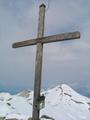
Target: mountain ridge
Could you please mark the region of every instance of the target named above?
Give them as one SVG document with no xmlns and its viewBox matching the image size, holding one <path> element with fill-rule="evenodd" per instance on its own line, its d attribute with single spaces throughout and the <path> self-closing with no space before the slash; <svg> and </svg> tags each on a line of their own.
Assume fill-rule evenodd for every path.
<svg viewBox="0 0 90 120">
<path fill-rule="evenodd" d="M 56 120 L 61 120 L 59 119 L 68 120 L 89 120 L 90 118 L 90 98 L 88 98 L 79 94 L 80 93 L 75 92 L 72 88 L 65 84 L 61 84 L 63 85 L 59 85 L 52 88 L 47 89 L 47 90 L 40 93 L 45 95 L 45 108 L 41 110 L 41 116 L 47 116 L 52 118 Z M 7 117 L 5 118 L 9 119 L 13 117 L 17 118 L 19 120 L 27 120 L 30 116 L 31 118 L 32 112 L 33 95 L 33 91 L 27 90 L 25 90 L 15 95 L 11 95 L 8 93 L 0 93 L 0 117 Z M 51 119 L 46 119 L 45 117 L 45 120 L 49 120 Z M 44 120 L 44 118 L 41 119 Z"/>
</svg>

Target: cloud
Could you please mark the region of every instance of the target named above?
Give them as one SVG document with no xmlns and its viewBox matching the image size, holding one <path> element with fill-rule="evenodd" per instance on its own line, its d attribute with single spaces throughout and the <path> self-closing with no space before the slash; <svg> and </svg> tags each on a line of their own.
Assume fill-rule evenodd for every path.
<svg viewBox="0 0 90 120">
<path fill-rule="evenodd" d="M 71 30 L 75 30 L 80 29 L 81 26 L 79 25 L 82 24 L 88 17 L 89 12 L 88 11 L 87 6 L 85 6 L 84 2 L 80 0 L 80 1 L 69 0 L 68 3 L 64 3 L 67 1 L 60 0 L 62 1 L 57 0 L 52 2 L 51 1 L 50 7 L 49 11 L 48 9 L 46 16 L 47 15 L 46 21 L 47 31 L 48 32 L 52 31 L 52 27 L 54 29 L 53 31 L 54 33 L 58 31 L 62 32 L 63 30 L 65 33 L 65 29 L 67 31 Z"/>
<path fill-rule="evenodd" d="M 90 21 L 89 23 L 90 15 L 90 7 L 89 9 L 90 1 L 85 2 L 84 0 L 69 0 L 66 4 L 66 0 L 57 0 L 55 1 L 51 1 L 50 4 L 49 8 L 46 12 L 46 16 L 45 35 L 50 35 L 60 33 L 75 31 L 79 30 L 81 33 L 81 39 L 79 40 L 68 41 L 48 44 L 49 45 L 44 45 L 44 56 L 43 60 L 44 62 L 43 66 L 42 85 L 43 88 L 46 88 L 52 85 L 52 84 L 65 83 L 70 85 L 74 88 L 79 91 L 82 91 L 82 88 L 86 89 L 83 91 L 87 96 L 88 92 L 88 86 L 86 86 L 90 83 L 89 79 L 90 79 L 89 71 L 90 73 L 90 45 L 89 47 L 90 40 L 89 42 L 90 36 Z M 32 0 L 18 0 L 11 0 L 5 1 L 1 0 L 0 3 L 0 56 L 1 54 L 0 61 L 0 88 L 6 88 L 3 90 L 13 90 L 13 92 L 18 91 L 22 89 L 29 88 L 33 88 L 34 79 L 35 63 L 35 56 L 36 48 L 37 47 L 33 46 L 17 49 L 12 49 L 12 43 L 16 42 L 17 41 L 21 41 L 27 39 L 36 38 L 37 36 L 38 13 L 38 0 L 37 2 Z"/>
</svg>

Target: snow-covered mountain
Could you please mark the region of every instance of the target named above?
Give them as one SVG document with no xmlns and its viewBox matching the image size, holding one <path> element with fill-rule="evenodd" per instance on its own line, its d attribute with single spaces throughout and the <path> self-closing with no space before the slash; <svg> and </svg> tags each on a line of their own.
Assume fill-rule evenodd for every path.
<svg viewBox="0 0 90 120">
<path fill-rule="evenodd" d="M 41 110 L 41 112 L 42 120 L 76 120 L 90 120 L 90 99 L 81 95 L 80 95 L 71 88 L 68 86 L 64 84 L 51 88 L 41 93 L 45 95 L 45 108 Z M 8 93 L 0 93 L 0 117 L 5 117 L 5 119 L 11 120 L 9 119 L 14 118 L 15 118 L 19 120 L 28 120 L 32 115 L 33 91 L 26 90 L 16 95 L 11 95 Z"/>
</svg>

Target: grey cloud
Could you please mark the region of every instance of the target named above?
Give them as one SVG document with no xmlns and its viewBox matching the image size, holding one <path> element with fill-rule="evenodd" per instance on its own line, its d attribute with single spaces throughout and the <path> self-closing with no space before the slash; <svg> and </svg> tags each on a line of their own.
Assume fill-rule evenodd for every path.
<svg viewBox="0 0 90 120">
<path fill-rule="evenodd" d="M 47 12 L 46 13 L 46 18 L 45 35 L 49 35 L 59 33 L 71 31 L 78 30 L 81 32 L 81 39 L 79 40 L 56 43 L 49 44 L 44 46 L 44 57 L 43 72 L 42 79 L 43 77 L 42 88 L 46 88 L 54 84 L 56 84 L 65 83 L 70 85 L 74 88 L 79 91 L 83 88 L 86 90 L 81 93 L 87 95 L 88 86 L 90 77 L 89 72 L 90 74 L 90 45 L 89 47 L 90 40 L 89 42 L 90 36 L 90 24 L 89 20 L 90 18 L 89 16 L 90 12 L 89 4 L 90 6 L 90 1 L 85 2 L 84 0 L 80 0 L 76 1 L 74 0 L 70 0 L 67 4 L 65 0 L 58 1 L 60 0 L 55 0 L 57 1 L 51 1 L 50 6 Z M 0 84 L 1 88 L 5 87 L 8 90 L 15 88 L 13 89 L 16 91 L 27 88 L 33 88 L 34 77 L 35 65 L 35 55 L 36 47 L 29 47 L 17 49 L 12 49 L 11 45 L 14 42 L 32 38 L 37 36 L 37 32 L 38 8 L 38 2 L 20 0 L 21 1 L 14 0 L 12 1 L 10 0 L 6 3 L 2 0 L 0 2 L 0 36 L 1 45 L 0 43 L 0 52 L 1 56 L 0 61 L 1 61 L 0 66 Z"/>
</svg>

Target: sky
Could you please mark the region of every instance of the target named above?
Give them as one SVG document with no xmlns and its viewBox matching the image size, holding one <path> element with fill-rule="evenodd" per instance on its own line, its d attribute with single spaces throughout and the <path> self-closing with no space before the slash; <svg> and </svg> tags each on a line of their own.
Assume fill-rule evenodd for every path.
<svg viewBox="0 0 90 120">
<path fill-rule="evenodd" d="M 63 33 L 78 31 L 80 31 L 81 35 L 81 38 L 77 40 L 59 42 L 55 43 L 50 43 L 46 45 L 44 45 L 43 60 L 42 77 L 42 89 L 46 89 L 53 86 L 60 84 L 66 84 L 68 85 L 81 94 L 90 97 L 90 42 L 90 0 L 68 0 L 68 4 L 66 0 L 0 0 L 0 92 L 9 92 L 12 94 L 14 94 L 26 89 L 28 89 L 33 90 L 34 86 L 35 63 L 36 50 L 36 46 L 30 46 L 22 48 L 14 49 L 12 47 L 13 42 L 17 42 L 30 39 L 35 38 L 37 37 L 37 33 L 39 5 L 43 2 L 47 5 L 46 9 L 45 22 L 45 36 L 58 34 Z"/>
</svg>

